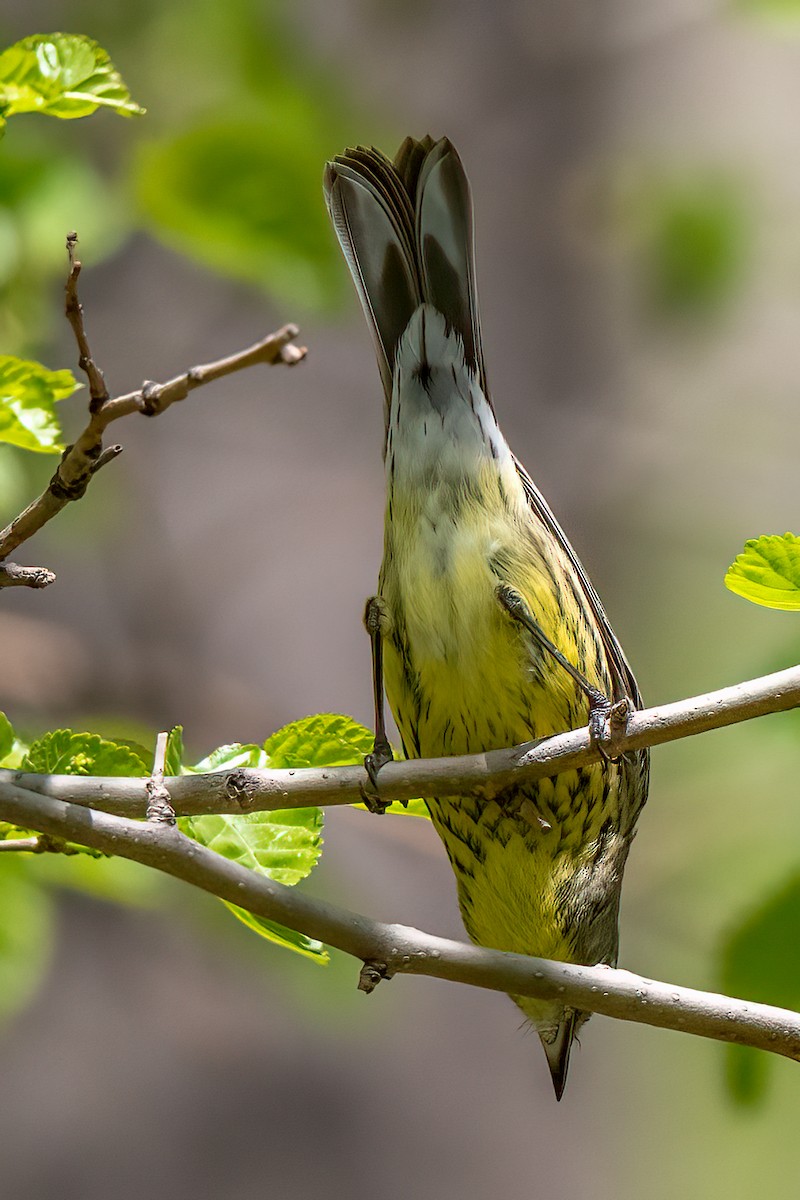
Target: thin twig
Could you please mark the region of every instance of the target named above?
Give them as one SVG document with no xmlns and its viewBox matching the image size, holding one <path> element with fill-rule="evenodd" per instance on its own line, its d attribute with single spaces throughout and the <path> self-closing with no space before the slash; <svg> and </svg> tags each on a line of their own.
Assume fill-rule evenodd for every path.
<svg viewBox="0 0 800 1200">
<path fill-rule="evenodd" d="M 168 731 L 158 733 L 154 758 L 153 772 L 145 786 L 148 799 L 146 811 L 146 819 L 153 822 L 174 825 L 176 820 L 175 813 L 172 807 L 170 794 L 164 783 L 164 774 L 169 737 Z"/>
<path fill-rule="evenodd" d="M 41 839 L 38 835 L 32 837 L 0 840 L 0 852 L 25 852 L 40 853 L 42 849 L 41 844 Z"/>
<path fill-rule="evenodd" d="M 584 967 L 495 951 L 439 938 L 403 925 L 382 923 L 274 882 L 192 841 L 170 825 L 136 822 L 46 798 L 10 784 L 0 783 L 0 819 L 144 864 L 171 875 L 264 918 L 279 922 L 370 964 L 372 981 L 405 973 L 431 976 L 499 991 L 535 996 L 613 1017 L 756 1047 L 800 1061 L 800 1015 L 790 1011 L 641 978 L 628 972 L 602 967 Z"/>
<path fill-rule="evenodd" d="M 508 749 L 437 759 L 419 759 L 387 763 L 379 773 L 380 796 L 389 802 L 424 796 L 479 795 L 489 800 L 512 784 L 521 785 L 598 761 L 602 754 L 584 728 Z M 242 769 L 168 778 L 165 782 L 177 815 L 224 814 L 358 803 L 368 774 L 359 766 L 312 769 Z M 800 666 L 706 694 L 631 714 L 625 733 L 615 732 L 615 748 L 623 752 L 658 745 L 772 713 L 800 707 Z M 0 782 L 15 783 L 44 795 L 131 818 L 145 815 L 147 801 L 145 779 L 30 774 L 0 768 Z"/>
<path fill-rule="evenodd" d="M 38 854 L 51 853 L 72 856 L 82 853 L 81 848 L 75 845 L 71 846 L 61 839 L 52 837 L 46 833 L 31 837 L 0 840 L 0 851 L 19 852 L 25 852 Z"/>
<path fill-rule="evenodd" d="M 75 443 L 67 448 L 57 469 L 46 490 L 0 532 L 0 562 L 12 553 L 69 503 L 82 497 L 93 475 L 121 452 L 122 446 L 102 448 L 103 435 L 110 422 L 136 412 L 149 416 L 159 415 L 176 401 L 184 399 L 195 388 L 256 364 L 293 366 L 304 358 L 307 349 L 291 344 L 299 332 L 296 325 L 286 325 L 247 349 L 213 362 L 194 367 L 164 383 L 145 382 L 138 391 L 109 399 L 102 374 L 91 356 L 77 292 L 80 263 L 74 259 L 74 234 L 69 234 L 70 271 L 67 286 L 67 315 L 78 342 L 80 366 L 87 372 L 90 386 L 90 420 Z"/>
<path fill-rule="evenodd" d="M 41 566 L 24 566 L 14 563 L 0 563 L 0 588 L 22 586 L 34 589 L 45 588 L 55 581 L 55 573 Z"/>
<path fill-rule="evenodd" d="M 66 295 L 65 314 L 72 328 L 79 351 L 79 367 L 88 376 L 90 399 L 89 412 L 94 414 L 109 398 L 109 394 L 103 373 L 93 359 L 89 345 L 84 323 L 83 308 L 79 300 L 77 286 L 82 264 L 75 257 L 75 249 L 78 239 L 77 232 L 72 232 L 67 235 L 66 245 L 68 253 L 70 268 L 65 289 Z"/>
</svg>

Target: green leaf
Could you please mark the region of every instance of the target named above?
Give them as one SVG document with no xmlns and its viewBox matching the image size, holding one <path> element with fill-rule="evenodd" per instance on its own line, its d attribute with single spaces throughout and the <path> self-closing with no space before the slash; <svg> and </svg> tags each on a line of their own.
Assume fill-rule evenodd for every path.
<svg viewBox="0 0 800 1200">
<path fill-rule="evenodd" d="M 35 836 L 31 830 L 11 824 L 7 822 L 0 821 L 0 841 L 12 839 L 13 840 L 24 837 Z"/>
<path fill-rule="evenodd" d="M 308 875 L 318 861 L 322 843 L 323 814 L 319 808 L 309 808 L 233 816 L 186 817 L 179 822 L 184 831 L 217 852 L 282 884 L 293 885 Z M 344 765 L 360 761 L 373 743 L 368 730 L 345 716 L 325 714 L 306 718 L 287 725 L 267 739 L 263 747 L 237 744 L 220 747 L 194 767 L 194 771 L 214 771 L 248 767 L 292 768 Z M 327 953 L 320 943 L 239 909 L 232 904 L 227 906 L 253 930 L 272 941 L 319 961 L 327 961 Z"/>
<path fill-rule="evenodd" d="M 732 592 L 765 607 L 787 611 L 800 611 L 800 539 L 788 532 L 783 535 L 767 535 L 746 541 L 744 550 L 729 567 L 724 582 Z"/>
<path fill-rule="evenodd" d="M 31 882 L 22 864 L 4 862 L 0 880 L 0 1018 L 5 1018 L 24 1006 L 41 982 L 48 962 L 52 943 L 52 907 L 44 890 Z"/>
<path fill-rule="evenodd" d="M 320 809 L 311 808 L 230 816 L 221 815 L 181 818 L 178 823 L 184 833 L 223 856 L 284 885 L 294 885 L 314 868 L 321 850 L 323 815 Z M 228 903 L 231 911 L 250 928 L 269 940 L 322 962 L 328 962 L 328 956 L 322 944 Z"/>
<path fill-rule="evenodd" d="M 17 737 L 10 723 L 4 713 L 0 713 L 0 767 L 15 770 L 20 767 L 28 751 L 29 747 Z"/>
<path fill-rule="evenodd" d="M 317 861 L 321 850 L 322 811 L 314 808 L 234 815 L 213 815 L 183 818 L 188 827 L 185 831 L 202 844 L 245 867 L 285 885 L 293 885 L 310 873 Z"/>
<path fill-rule="evenodd" d="M 392 815 L 404 815 L 424 818 L 430 820 L 430 815 L 425 800 L 418 798 L 408 800 L 406 807 L 399 801 L 395 801 L 389 804 L 385 812 Z M 368 811 L 366 804 L 359 802 L 349 806 L 353 808 Z"/>
<path fill-rule="evenodd" d="M 266 754 L 261 746 L 249 744 L 233 743 L 217 748 L 190 769 L 193 773 L 206 773 L 243 768 L 255 768 L 265 766 L 267 761 Z"/>
<path fill-rule="evenodd" d="M 227 908 L 252 931 L 278 945 L 296 952 L 315 961 L 324 966 L 329 960 L 329 954 L 321 943 L 302 934 L 277 924 L 230 903 L 223 901 Z"/>
<path fill-rule="evenodd" d="M 723 947 L 720 976 L 720 989 L 722 993 L 796 1010 L 800 1008 L 800 957 L 796 952 L 800 919 L 800 875 L 795 875 L 746 916 L 730 934 Z M 728 1046 L 727 1051 L 727 1081 L 733 1097 L 741 1103 L 754 1104 L 763 1099 L 768 1083 L 770 1056 L 763 1052 L 740 1046 Z"/>
<path fill-rule="evenodd" d="M 4 765 L 4 759 L 12 752 L 14 744 L 15 738 L 13 727 L 4 713 L 0 712 L 0 765 Z"/>
<path fill-rule="evenodd" d="M 33 742 L 21 765 L 21 770 L 44 774 L 68 774 L 84 776 L 148 776 L 149 770 L 146 761 L 130 744 L 110 741 L 94 734 L 63 729 L 47 733 Z"/>
<path fill-rule="evenodd" d="M 264 747 L 267 757 L 267 765 L 274 769 L 323 767 L 359 764 L 372 749 L 374 737 L 368 729 L 351 718 L 340 714 L 316 714 L 287 724 L 266 740 Z"/>
<path fill-rule="evenodd" d="M 276 769 L 286 767 L 296 768 L 359 765 L 373 748 L 374 733 L 348 716 L 337 714 L 316 714 L 289 724 L 278 731 L 267 740 L 264 747 L 268 757 L 267 765 Z M 399 801 L 390 804 L 385 812 L 396 815 L 410 815 L 430 819 L 427 808 L 423 799 L 411 799 L 406 807 Z M 366 810 L 366 805 L 357 802 L 349 807 Z"/>
<path fill-rule="evenodd" d="M 55 403 L 70 396 L 80 386 L 69 370 L 51 371 L 36 362 L 24 360 L 10 356 L 0 356 L 0 442 L 6 442 L 31 450 L 47 453 L 59 453 L 63 449 L 60 426 L 54 408 Z"/>
<path fill-rule="evenodd" d="M 342 297 L 345 281 L 320 195 L 321 166 L 327 152 L 317 132 L 309 136 L 306 113 L 290 117 L 283 106 L 265 107 L 249 119 L 237 113 L 225 122 L 215 116 L 177 136 L 142 148 L 136 178 L 139 202 L 152 232 L 169 246 L 222 274 L 253 284 L 285 302 L 312 308 L 330 306 Z"/>
<path fill-rule="evenodd" d="M 168 736 L 164 775 L 169 776 L 179 776 L 182 772 L 183 746 L 183 727 L 179 725 L 172 728 Z"/>
<path fill-rule="evenodd" d="M 4 118 L 21 113 L 35 111 L 66 119 L 85 117 L 101 106 L 112 109 L 125 116 L 140 115 L 145 111 L 131 100 L 130 93 L 106 52 L 96 42 L 82 35 L 57 33 L 27 37 L 0 53 L 0 110 Z"/>
</svg>

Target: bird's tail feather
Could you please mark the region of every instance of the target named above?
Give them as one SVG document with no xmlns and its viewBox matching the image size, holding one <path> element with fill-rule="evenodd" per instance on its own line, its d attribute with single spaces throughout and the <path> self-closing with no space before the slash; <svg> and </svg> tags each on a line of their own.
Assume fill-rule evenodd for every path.
<svg viewBox="0 0 800 1200">
<path fill-rule="evenodd" d="M 331 218 L 373 335 L 386 397 L 387 420 L 397 345 L 415 310 L 424 302 L 433 305 L 462 340 L 467 363 L 475 372 L 487 396 L 475 280 L 473 218 L 470 188 L 458 154 L 447 138 L 435 142 L 429 136 L 421 140 L 405 139 L 393 162 L 377 150 L 360 147 L 347 150 L 327 165 L 323 186 Z"/>
</svg>

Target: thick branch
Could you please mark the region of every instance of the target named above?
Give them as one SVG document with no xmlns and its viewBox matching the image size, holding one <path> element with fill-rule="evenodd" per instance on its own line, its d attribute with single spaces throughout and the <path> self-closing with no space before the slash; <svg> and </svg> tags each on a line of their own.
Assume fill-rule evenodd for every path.
<svg viewBox="0 0 800 1200">
<path fill-rule="evenodd" d="M 406 800 L 421 796 L 480 795 L 490 799 L 510 785 L 534 781 L 599 760 L 602 752 L 591 741 L 587 729 L 581 729 L 513 748 L 434 760 L 422 759 L 388 763 L 379 773 L 380 795 L 387 801 Z M 362 766 L 316 769 L 242 770 L 164 779 L 177 815 L 221 814 L 358 803 L 369 778 Z M 693 698 L 633 713 L 624 733 L 615 735 L 614 752 L 642 749 L 764 715 L 800 706 L 800 667 L 793 668 Z M 0 782 L 14 783 L 47 796 L 124 816 L 144 816 L 147 804 L 146 781 L 134 779 L 39 775 L 0 769 Z"/>
<path fill-rule="evenodd" d="M 628 972 L 602 967 L 582 967 L 479 948 L 433 936 L 399 924 L 383 924 L 270 881 L 193 842 L 171 826 L 159 823 L 139 823 L 47 798 L 3 782 L 0 786 L 0 819 L 61 840 L 72 841 L 155 868 L 268 919 L 276 921 L 369 963 L 373 980 L 401 973 L 426 975 L 500 991 L 555 1000 L 584 1010 L 724 1041 L 750 1045 L 800 1061 L 800 1014 L 640 978 Z"/>
</svg>

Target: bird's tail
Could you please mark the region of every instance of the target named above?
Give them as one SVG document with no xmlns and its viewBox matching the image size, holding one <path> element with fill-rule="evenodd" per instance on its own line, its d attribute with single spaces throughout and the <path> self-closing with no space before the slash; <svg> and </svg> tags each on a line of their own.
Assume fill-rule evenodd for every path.
<svg viewBox="0 0 800 1200">
<path fill-rule="evenodd" d="M 465 361 L 478 377 L 484 395 L 488 397 L 482 351 L 475 279 L 472 201 L 469 184 L 458 155 L 448 139 L 405 139 L 393 161 L 374 148 L 350 148 L 326 165 L 324 189 L 329 212 L 373 336 L 386 398 L 387 421 L 398 343 L 414 312 L 424 301 L 438 310 L 463 342 Z"/>
</svg>

